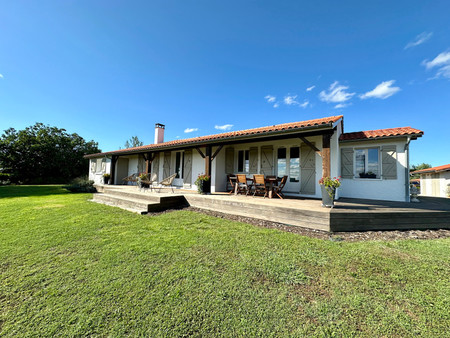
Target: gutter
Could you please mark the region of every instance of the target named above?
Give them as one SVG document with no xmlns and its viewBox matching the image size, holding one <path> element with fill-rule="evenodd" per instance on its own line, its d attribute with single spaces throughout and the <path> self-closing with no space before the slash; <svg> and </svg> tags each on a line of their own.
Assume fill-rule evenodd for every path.
<svg viewBox="0 0 450 338">
<path fill-rule="evenodd" d="M 409 145 L 411 141 L 411 137 L 407 137 L 407 141 L 404 147 L 405 154 L 406 156 L 406 160 L 407 164 L 405 168 L 405 200 L 406 202 L 410 202 L 410 186 L 409 182 L 410 180 L 410 176 L 409 171 L 410 173 L 409 158 Z"/>
</svg>

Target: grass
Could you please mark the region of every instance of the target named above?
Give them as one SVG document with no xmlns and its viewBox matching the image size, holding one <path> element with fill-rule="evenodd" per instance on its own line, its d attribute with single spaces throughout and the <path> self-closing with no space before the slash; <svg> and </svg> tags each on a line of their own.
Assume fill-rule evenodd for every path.
<svg viewBox="0 0 450 338">
<path fill-rule="evenodd" d="M 414 336 L 445 337 L 450 330 L 450 239 L 352 242 L 326 241 L 225 220 L 186 211 L 178 211 L 154 217 L 141 216 L 118 209 L 89 202 L 90 194 L 68 194 L 58 186 L 18 187 L 0 187 L 0 335 L 11 336 L 126 336 L 212 336 Z"/>
</svg>

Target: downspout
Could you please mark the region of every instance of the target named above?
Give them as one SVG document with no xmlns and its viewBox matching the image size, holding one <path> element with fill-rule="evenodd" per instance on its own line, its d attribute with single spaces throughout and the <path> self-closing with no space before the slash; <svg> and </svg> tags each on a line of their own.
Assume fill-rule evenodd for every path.
<svg viewBox="0 0 450 338">
<path fill-rule="evenodd" d="M 411 139 L 410 137 L 407 137 L 407 141 L 404 147 L 404 149 L 406 157 L 405 178 L 405 200 L 406 202 L 410 202 L 410 186 L 409 181 L 410 183 L 410 177 L 409 173 L 410 169 L 409 162 L 409 146 Z"/>
</svg>

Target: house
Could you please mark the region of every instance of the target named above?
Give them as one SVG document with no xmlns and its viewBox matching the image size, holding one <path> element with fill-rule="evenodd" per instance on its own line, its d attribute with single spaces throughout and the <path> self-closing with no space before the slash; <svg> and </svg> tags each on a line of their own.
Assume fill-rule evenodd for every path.
<svg viewBox="0 0 450 338">
<path fill-rule="evenodd" d="M 419 170 L 412 172 L 412 174 L 420 174 L 420 193 L 422 196 L 445 197 L 450 197 L 450 164 Z"/>
<path fill-rule="evenodd" d="M 344 119 L 342 115 L 297 122 L 286 123 L 270 126 L 179 140 L 164 141 L 165 126 L 159 123 L 155 127 L 155 143 L 149 145 L 94 154 L 84 156 L 90 160 L 89 178 L 100 184 L 103 173 L 111 173 L 111 184 L 124 184 L 123 178 L 137 172 L 156 173 L 159 180 L 175 173 L 177 174 L 174 185 L 180 188 L 196 190 L 194 183 L 198 175 L 203 173 L 211 176 L 210 185 L 210 192 L 227 191 L 227 174 L 243 173 L 249 175 L 256 174 L 289 176 L 284 192 L 288 195 L 303 197 L 321 198 L 321 191 L 318 181 L 323 176 L 342 177 L 342 186 L 338 190 L 337 198 L 343 197 L 399 201 L 409 201 L 409 142 L 423 135 L 422 131 L 407 127 L 344 133 Z"/>
</svg>

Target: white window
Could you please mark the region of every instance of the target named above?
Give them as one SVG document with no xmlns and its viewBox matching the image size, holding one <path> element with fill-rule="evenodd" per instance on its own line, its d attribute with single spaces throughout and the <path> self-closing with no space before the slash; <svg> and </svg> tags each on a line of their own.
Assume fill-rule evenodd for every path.
<svg viewBox="0 0 450 338">
<path fill-rule="evenodd" d="M 243 173 L 248 173 L 250 168 L 249 165 L 250 165 L 249 158 L 249 150 L 239 150 L 238 153 L 238 172 Z"/>
<path fill-rule="evenodd" d="M 380 178 L 380 162 L 379 158 L 380 154 L 379 148 L 365 148 L 363 149 L 355 149 L 355 156 L 354 160 L 355 166 L 355 174 L 357 178 L 367 178 L 371 179 L 376 178 Z"/>
<path fill-rule="evenodd" d="M 96 160 L 97 164 L 96 162 L 96 167 L 97 173 L 101 173 L 102 171 L 102 163 L 103 159 L 101 158 L 99 158 Z"/>
</svg>

